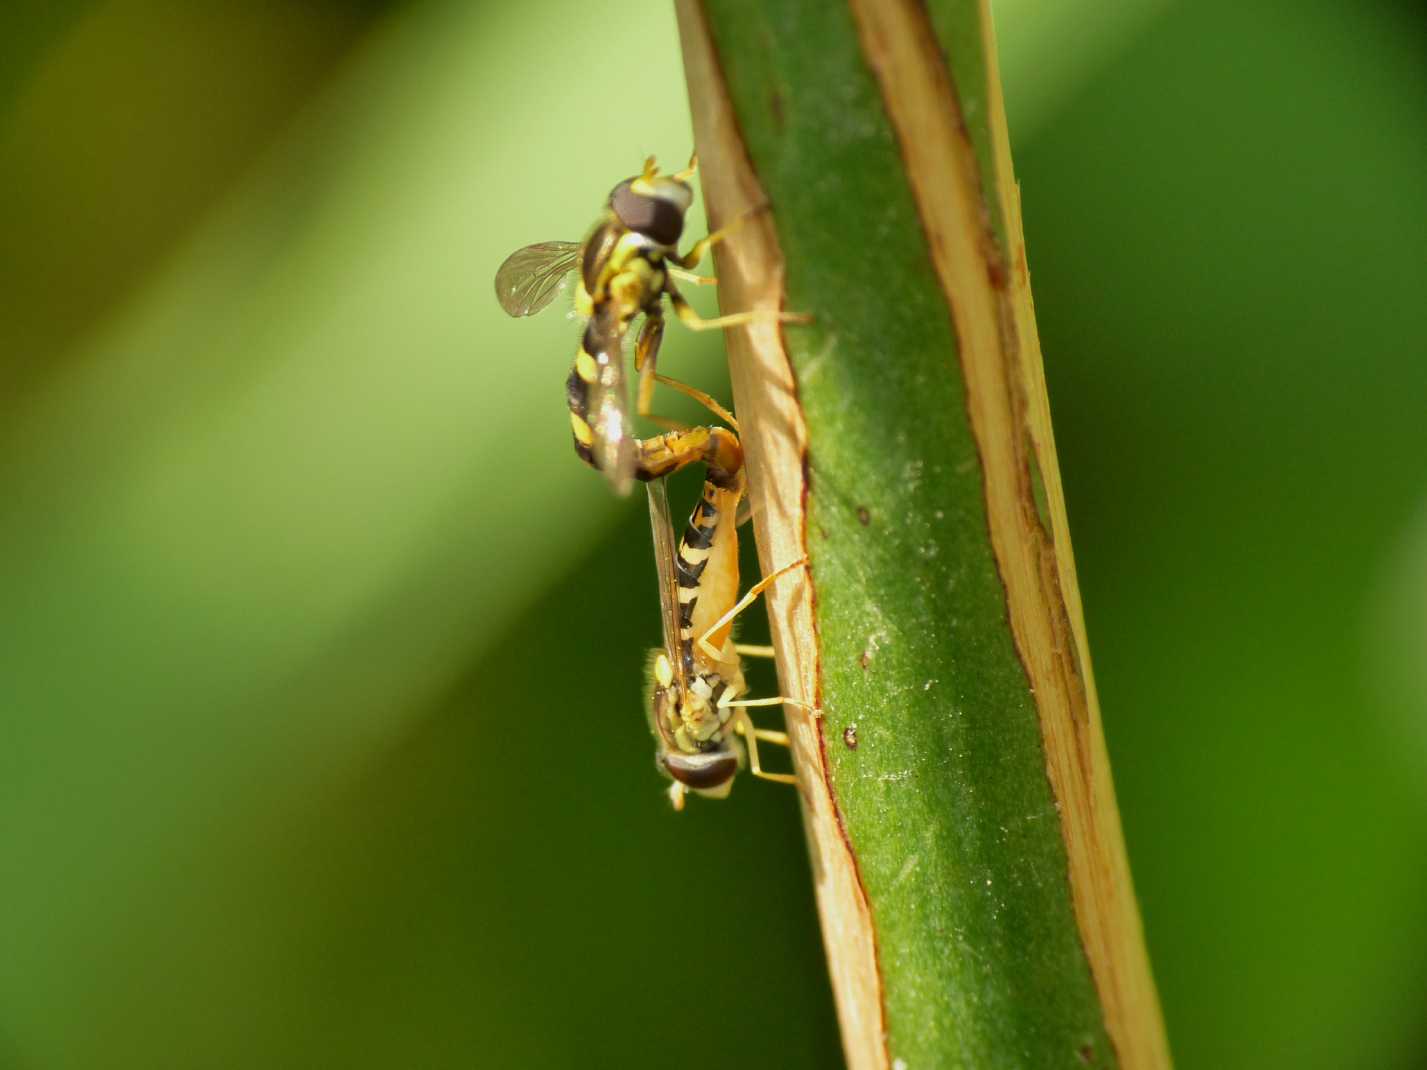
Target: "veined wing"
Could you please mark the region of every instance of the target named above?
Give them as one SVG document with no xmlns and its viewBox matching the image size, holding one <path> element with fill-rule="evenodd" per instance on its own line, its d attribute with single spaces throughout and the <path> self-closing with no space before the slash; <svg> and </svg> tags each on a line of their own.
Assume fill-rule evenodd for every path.
<svg viewBox="0 0 1427 1070">
<path fill-rule="evenodd" d="M 592 447 L 594 464 L 604 475 L 618 494 L 627 495 L 632 487 L 637 460 L 637 441 L 629 414 L 622 339 L 611 314 L 601 314 L 589 324 L 584 337 L 584 344 L 596 367 L 595 380 L 588 384 L 586 418 L 593 435 Z"/>
<path fill-rule="evenodd" d="M 495 292 L 501 306 L 510 316 L 519 317 L 532 315 L 544 309 L 566 285 L 570 275 L 579 265 L 580 243 L 551 241 L 533 244 L 515 251 L 502 264 L 495 275 Z"/>
<path fill-rule="evenodd" d="M 647 487 L 654 553 L 658 574 L 664 645 L 675 671 L 682 692 L 684 681 L 684 666 L 679 644 L 680 621 L 676 567 L 677 563 L 677 546 L 668 503 L 666 480 L 662 478 L 648 481 Z"/>
</svg>

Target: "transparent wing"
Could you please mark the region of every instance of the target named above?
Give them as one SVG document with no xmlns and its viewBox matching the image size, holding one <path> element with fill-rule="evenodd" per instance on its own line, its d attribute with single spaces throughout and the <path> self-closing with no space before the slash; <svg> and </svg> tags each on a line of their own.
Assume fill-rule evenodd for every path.
<svg viewBox="0 0 1427 1070">
<path fill-rule="evenodd" d="M 502 264 L 495 275 L 495 292 L 502 309 L 515 318 L 532 315 L 546 307 L 565 286 L 571 273 L 577 268 L 580 255 L 580 243 L 551 241 L 533 244 L 515 251 Z"/>
<path fill-rule="evenodd" d="M 596 467 L 602 472 L 618 494 L 627 495 L 631 489 L 637 464 L 637 441 L 629 415 L 622 338 L 609 317 L 599 317 L 595 322 L 595 331 L 587 332 L 586 338 L 594 337 L 598 343 L 590 355 L 596 359 L 597 374 L 588 391 L 588 410 L 586 417 L 593 433 L 593 448 Z"/>
<path fill-rule="evenodd" d="M 683 662 L 679 648 L 679 611 L 677 577 L 677 546 L 668 503 L 666 479 L 649 480 L 647 487 L 655 560 L 657 566 L 665 649 L 674 665 L 681 690 L 683 683 Z"/>
</svg>

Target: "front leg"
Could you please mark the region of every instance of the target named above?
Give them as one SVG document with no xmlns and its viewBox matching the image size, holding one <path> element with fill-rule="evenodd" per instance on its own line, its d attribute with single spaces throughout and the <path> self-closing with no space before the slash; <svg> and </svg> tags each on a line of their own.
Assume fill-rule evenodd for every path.
<svg viewBox="0 0 1427 1070">
<path fill-rule="evenodd" d="M 692 246 L 689 252 L 680 257 L 675 258 L 675 262 L 685 268 L 693 268 L 699 264 L 712 246 L 726 238 L 751 218 L 767 210 L 768 204 L 750 210 L 742 214 L 727 226 L 711 232 Z"/>
</svg>

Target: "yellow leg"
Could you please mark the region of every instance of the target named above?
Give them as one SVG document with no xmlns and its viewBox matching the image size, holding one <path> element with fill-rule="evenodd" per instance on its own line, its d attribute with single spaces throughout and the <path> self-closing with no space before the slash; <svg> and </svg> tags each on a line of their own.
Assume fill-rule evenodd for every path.
<svg viewBox="0 0 1427 1070">
<path fill-rule="evenodd" d="M 688 396 L 702 405 L 737 432 L 738 424 L 732 414 L 708 394 L 681 382 L 657 373 L 657 359 L 664 331 L 664 318 L 655 311 L 647 316 L 639 332 L 635 346 L 635 368 L 639 375 L 639 384 L 637 392 L 637 412 L 642 416 L 648 416 L 652 408 L 653 389 L 656 382 L 660 382 Z"/>
<path fill-rule="evenodd" d="M 683 281 L 699 285 L 717 285 L 717 277 L 701 275 L 670 265 L 668 269 L 670 275 Z"/>
<path fill-rule="evenodd" d="M 728 707 L 752 707 L 790 705 L 808 712 L 814 717 L 822 717 L 822 712 L 819 708 L 799 700 L 784 696 L 778 696 L 764 699 L 746 700 L 738 700 L 721 703 L 720 705 Z"/>
<path fill-rule="evenodd" d="M 741 644 L 735 643 L 735 650 L 739 655 L 749 657 L 760 657 L 772 659 L 777 655 L 772 646 Z"/>
<path fill-rule="evenodd" d="M 690 269 L 698 265 L 704 258 L 712 246 L 725 239 L 739 224 L 736 222 L 728 227 L 712 232 L 701 239 L 692 246 L 688 253 L 676 258 L 674 262 L 683 268 Z"/>
<path fill-rule="evenodd" d="M 807 564 L 807 558 L 805 557 L 776 570 L 760 580 L 740 599 L 738 603 L 722 616 L 698 638 L 697 644 L 702 651 L 716 662 L 720 654 L 708 641 L 709 637 L 722 629 L 753 602 L 764 590 L 784 574 Z"/>
<path fill-rule="evenodd" d="M 674 259 L 680 267 L 691 268 L 700 263 L 711 247 L 726 238 L 755 215 L 767 210 L 767 204 L 744 213 L 728 225 L 710 233 L 700 240 L 683 256 Z"/>
<path fill-rule="evenodd" d="M 788 736 L 786 732 L 766 729 L 755 729 L 753 734 L 759 740 L 772 743 L 786 747 L 790 746 Z"/>
<path fill-rule="evenodd" d="M 763 770 L 758 752 L 757 741 L 759 733 L 746 714 L 740 716 L 737 728 L 744 738 L 747 746 L 750 770 L 754 776 L 777 783 L 797 784 L 796 775 L 789 773 L 772 773 Z"/>
<path fill-rule="evenodd" d="M 653 379 L 695 400 L 728 425 L 736 433 L 740 431 L 738 422 L 734 416 L 718 402 L 706 393 L 681 382 L 655 372 Z M 649 415 L 642 408 L 639 415 Z"/>
<path fill-rule="evenodd" d="M 758 310 L 728 314 L 708 319 L 702 318 L 670 284 L 665 286 L 675 313 L 681 322 L 691 330 L 700 331 L 731 328 L 755 322 L 810 323 L 812 318 L 802 314 Z"/>
</svg>

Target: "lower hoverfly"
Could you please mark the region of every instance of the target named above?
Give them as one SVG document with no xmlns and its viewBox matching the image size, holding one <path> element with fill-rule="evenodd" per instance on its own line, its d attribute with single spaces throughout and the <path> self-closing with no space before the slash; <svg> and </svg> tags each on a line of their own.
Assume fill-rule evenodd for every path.
<svg viewBox="0 0 1427 1070">
<path fill-rule="evenodd" d="M 647 487 L 660 591 L 664 646 L 649 656 L 648 715 L 657 745 L 657 765 L 672 781 L 668 792 L 675 809 L 682 810 L 688 792 L 724 799 L 745 756 L 753 775 L 776 782 L 796 783 L 795 775 L 764 771 L 757 748 L 760 741 L 788 746 L 785 732 L 756 728 L 747 709 L 788 704 L 818 712 L 802 701 L 781 697 L 747 700 L 740 656 L 772 657 L 772 648 L 739 644 L 732 639 L 733 619 L 781 575 L 806 565 L 805 558 L 772 572 L 739 598 L 738 511 L 746 490 L 741 443 L 733 431 L 713 427 L 705 456 L 706 474 L 702 495 L 676 547 L 664 479 L 650 480 Z"/>
<path fill-rule="evenodd" d="M 642 440 L 635 436 L 629 418 L 622 346 L 636 317 L 644 316 L 633 347 L 638 378 L 637 413 L 649 416 L 655 381 L 686 389 L 656 372 L 657 356 L 664 329 L 663 299 L 667 297 L 677 318 L 693 330 L 732 328 L 766 316 L 804 323 L 805 318 L 788 314 L 742 312 L 706 319 L 697 314 L 672 282 L 675 277 L 702 284 L 716 281 L 689 272 L 731 228 L 712 232 L 681 255 L 677 249 L 693 194 L 689 182 L 696 170 L 696 159 L 683 171 L 661 176 L 653 157 L 647 158 L 642 173 L 616 184 L 596 225 L 582 243 L 547 241 L 520 248 L 503 262 L 495 277 L 495 293 L 503 309 L 513 317 L 533 315 L 549 305 L 573 273 L 578 279 L 574 309 L 587 323 L 567 384 L 567 399 L 576 452 L 584 461 L 604 474 L 619 494 L 627 493 L 634 479 L 650 481 L 699 459 L 708 445 L 708 427 L 675 431 Z"/>
</svg>

